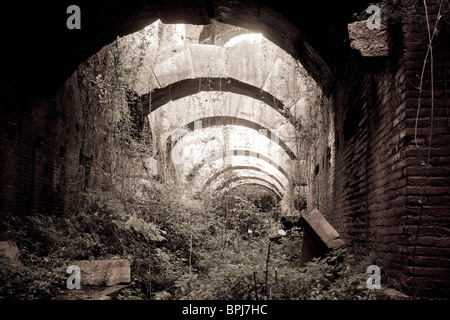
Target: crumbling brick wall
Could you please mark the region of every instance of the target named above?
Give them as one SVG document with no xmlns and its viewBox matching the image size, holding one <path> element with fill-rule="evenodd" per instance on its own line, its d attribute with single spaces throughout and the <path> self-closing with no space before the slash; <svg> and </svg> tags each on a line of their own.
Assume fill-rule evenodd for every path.
<svg viewBox="0 0 450 320">
<path fill-rule="evenodd" d="M 335 92 L 336 124 L 336 164 L 333 209 L 324 214 L 345 240 L 352 251 L 361 256 L 374 254 L 377 263 L 384 267 L 387 283 L 412 295 L 449 295 L 450 279 L 450 167 L 450 128 L 448 114 L 448 98 L 450 83 L 450 49 L 448 31 L 449 11 L 439 23 L 439 33 L 433 40 L 433 101 L 431 87 L 430 54 L 424 72 L 422 92 L 418 89 L 428 45 L 427 27 L 423 4 L 416 4 L 423 14 L 419 21 L 412 16 L 404 16 L 401 21 L 389 27 L 390 41 L 390 56 L 385 58 L 367 59 L 354 50 L 341 51 L 343 69 L 337 75 Z M 431 27 L 436 20 L 439 1 L 428 1 L 427 6 Z M 412 4 L 403 0 L 402 5 L 408 9 Z M 325 190 L 327 181 L 319 180 Z M 419 112 L 419 94 L 421 98 Z"/>
</svg>

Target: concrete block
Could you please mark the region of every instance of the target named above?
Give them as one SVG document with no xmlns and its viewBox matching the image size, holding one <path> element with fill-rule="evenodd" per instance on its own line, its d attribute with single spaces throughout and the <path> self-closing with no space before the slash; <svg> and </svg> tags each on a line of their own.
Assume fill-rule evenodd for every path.
<svg viewBox="0 0 450 320">
<path fill-rule="evenodd" d="M 130 283 L 131 281 L 130 261 L 127 259 L 108 259 L 106 260 L 82 260 L 74 261 L 73 264 L 78 266 L 81 271 L 81 285 L 87 285 L 100 286 L 104 285 L 108 286 L 112 286 L 123 283 Z"/>
<path fill-rule="evenodd" d="M 19 250 L 17 246 L 14 242 L 8 241 L 1 241 L 0 244 L 0 257 L 5 257 L 9 259 L 11 265 L 15 267 L 23 267 L 23 264 L 20 258 L 20 254 Z"/>
<path fill-rule="evenodd" d="M 328 248 L 333 250 L 338 249 L 345 245 L 344 241 L 340 237 L 339 233 L 334 229 L 317 209 L 313 209 L 310 213 L 304 215 L 303 218 L 319 237 Z"/>
<path fill-rule="evenodd" d="M 321 256 L 332 250 L 338 249 L 346 245 L 340 237 L 337 231 L 331 226 L 316 208 L 309 213 L 302 216 L 301 219 L 303 227 L 303 237 L 300 261 L 300 266 L 304 266 L 309 261 L 314 258 Z"/>
</svg>

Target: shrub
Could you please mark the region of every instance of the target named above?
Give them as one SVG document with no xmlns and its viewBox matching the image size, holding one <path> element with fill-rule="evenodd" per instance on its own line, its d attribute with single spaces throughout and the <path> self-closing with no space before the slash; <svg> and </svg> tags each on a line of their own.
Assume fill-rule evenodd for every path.
<svg viewBox="0 0 450 320">
<path fill-rule="evenodd" d="M 270 239 L 281 225 L 255 206 L 254 202 L 236 196 L 230 193 L 225 197 L 204 197 L 197 200 L 175 199 L 171 197 L 172 189 L 154 180 L 153 186 L 148 187 L 143 191 L 145 205 L 137 205 L 119 198 L 112 192 L 91 191 L 87 193 L 85 205 L 75 215 L 60 217 L 41 215 L 5 219 L 0 223 L 2 238 L 16 241 L 21 251 L 25 267 L 13 269 L 1 260 L 0 285 L 0 296 L 7 299 L 50 299 L 65 289 L 66 269 L 74 259 L 97 259 L 120 256 L 131 260 L 132 284 L 116 295 L 115 299 L 286 299 L 378 299 L 384 297 L 377 292 L 368 292 L 365 285 L 367 278 L 366 269 L 372 258 L 358 263 L 344 250 L 331 252 L 320 259 L 314 259 L 303 268 L 299 267 L 301 243 L 301 232 L 296 228 L 274 243 Z"/>
</svg>

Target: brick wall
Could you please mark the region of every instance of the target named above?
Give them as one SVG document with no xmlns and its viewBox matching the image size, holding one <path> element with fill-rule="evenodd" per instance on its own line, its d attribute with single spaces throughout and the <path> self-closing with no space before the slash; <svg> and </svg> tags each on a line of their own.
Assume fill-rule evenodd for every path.
<svg viewBox="0 0 450 320">
<path fill-rule="evenodd" d="M 438 24 L 439 32 L 433 42 L 433 93 L 431 83 L 431 64 L 427 63 L 424 74 L 421 96 L 418 89 L 427 49 L 427 32 L 425 15 L 420 20 L 406 19 L 402 29 L 404 38 L 405 117 L 405 148 L 402 155 L 406 185 L 403 191 L 405 197 L 402 221 L 404 225 L 401 240 L 404 254 L 413 252 L 401 277 L 402 283 L 412 285 L 419 292 L 433 291 L 434 286 L 443 294 L 450 295 L 450 127 L 448 97 L 450 93 L 450 41 L 449 37 L 450 11 L 448 4 L 444 2 L 441 13 L 443 17 Z M 435 24 L 440 1 L 426 1 L 431 28 Z M 419 95 L 421 106 L 418 113 Z M 404 1 L 404 6 L 409 5 L 408 1 Z M 416 137 L 416 121 L 417 123 L 417 140 Z"/>
<path fill-rule="evenodd" d="M 315 100 L 310 105 L 309 121 L 314 121 L 314 143 L 308 148 L 303 149 L 307 153 L 306 176 L 309 186 L 307 196 L 308 211 L 316 208 L 326 215 L 334 210 L 334 201 L 335 153 L 335 127 L 334 123 L 335 119 L 334 96 L 327 96 L 320 92 Z"/>
<path fill-rule="evenodd" d="M 72 213 L 79 208 L 83 193 L 90 187 L 101 188 L 111 181 L 111 177 L 106 174 L 112 166 L 120 166 L 124 170 L 121 179 L 130 173 L 131 167 L 135 172 L 139 166 L 125 157 L 117 160 L 114 155 L 120 152 L 119 148 L 113 151 L 106 138 L 106 133 L 111 126 L 111 111 L 101 109 L 97 98 L 98 90 L 88 90 L 83 83 L 83 69 L 88 66 L 84 62 L 69 78 L 53 97 L 30 94 L 34 99 L 28 99 L 25 94 L 15 95 L 17 88 L 6 88 L 8 100 L 5 114 L 1 118 L 1 151 L 3 163 L 0 174 L 0 215 L 17 215 L 35 213 L 55 214 Z M 103 60 L 101 52 L 92 59 Z"/>
<path fill-rule="evenodd" d="M 61 90 L 56 99 L 52 99 L 42 96 L 29 100 L 23 95 L 15 97 L 14 88 L 9 88 L 9 97 L 14 97 L 8 101 L 7 106 L 9 112 L 2 117 L 1 134 L 1 151 L 3 164 L 1 174 L 1 204 L 0 209 L 1 215 L 39 213 L 58 214 L 70 211 L 77 206 L 79 193 L 83 191 L 84 178 L 87 174 L 86 167 L 80 164 L 80 151 L 83 140 L 81 130 L 84 124 L 83 113 L 84 99 L 81 94 L 73 94 L 79 89 L 75 74 Z"/>
<path fill-rule="evenodd" d="M 361 256 L 373 254 L 377 263 L 384 268 L 387 285 L 395 287 L 413 295 L 450 295 L 450 128 L 448 114 L 448 97 L 450 85 L 449 66 L 450 49 L 447 30 L 443 29 L 434 42 L 434 108 L 431 107 L 430 67 L 428 63 L 424 76 L 421 106 L 417 123 L 417 140 L 415 140 L 415 131 L 421 73 L 427 48 L 427 38 L 425 18 L 420 22 L 412 16 L 403 18 L 402 22 L 391 26 L 391 53 L 388 59 L 366 60 L 353 50 L 341 52 L 343 71 L 338 72 L 335 91 L 336 125 L 336 163 L 333 208 L 327 211 L 321 210 L 355 253 Z M 327 188 L 327 181 L 320 180 L 320 169 L 318 183 L 312 183 L 313 188 Z M 428 9 L 432 20 L 438 7 L 429 5 Z M 433 125 L 431 140 L 430 131 L 432 121 Z M 448 27 L 448 11 L 445 22 Z"/>
</svg>

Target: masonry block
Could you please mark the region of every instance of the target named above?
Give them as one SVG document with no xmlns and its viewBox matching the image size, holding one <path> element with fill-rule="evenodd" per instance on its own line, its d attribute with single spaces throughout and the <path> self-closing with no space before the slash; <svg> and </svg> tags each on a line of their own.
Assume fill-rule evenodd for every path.
<svg viewBox="0 0 450 320">
<path fill-rule="evenodd" d="M 131 280 L 130 261 L 127 259 L 109 259 L 105 260 L 78 260 L 73 263 L 81 269 L 81 285 L 85 285 L 102 286 L 102 285 L 111 286 L 123 283 L 129 283 Z"/>
<path fill-rule="evenodd" d="M 345 245 L 344 241 L 340 237 L 338 232 L 334 229 L 316 208 L 309 213 L 302 216 L 301 219 L 304 230 L 300 261 L 300 265 L 303 266 L 310 260 L 316 257 L 320 257 L 331 250 L 339 249 Z"/>
<path fill-rule="evenodd" d="M 382 25 L 380 29 L 370 29 L 367 27 L 367 23 L 365 20 L 355 22 L 348 25 L 348 29 L 350 41 L 351 48 L 355 49 L 359 51 L 363 57 L 384 57 L 389 55 L 389 50 L 388 37 L 386 27 Z"/>
<path fill-rule="evenodd" d="M 0 258 L 6 257 L 9 261 L 10 265 L 16 267 L 23 267 L 23 264 L 20 258 L 20 255 L 19 250 L 17 246 L 14 242 L 8 241 L 0 241 Z"/>
</svg>

